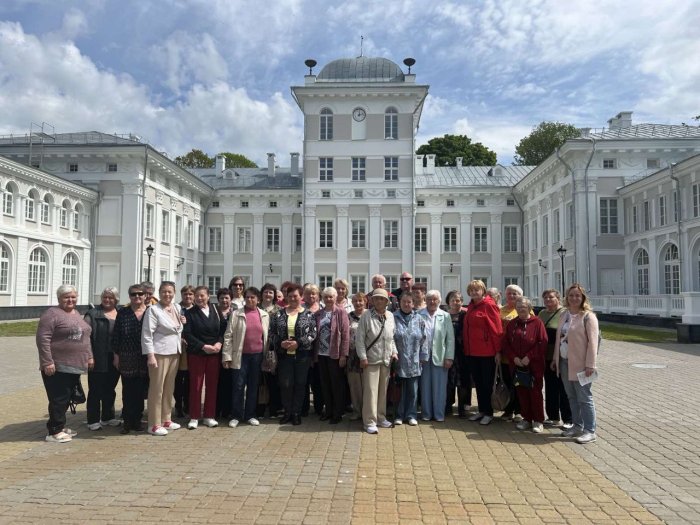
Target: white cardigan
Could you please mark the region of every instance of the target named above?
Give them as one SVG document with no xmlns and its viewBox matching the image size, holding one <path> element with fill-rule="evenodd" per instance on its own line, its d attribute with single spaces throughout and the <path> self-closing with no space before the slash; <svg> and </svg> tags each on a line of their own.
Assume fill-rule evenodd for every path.
<svg viewBox="0 0 700 525">
<path fill-rule="evenodd" d="M 142 329 L 142 353 L 145 355 L 151 354 L 168 355 L 173 355 L 181 353 L 181 337 L 183 325 L 180 319 L 181 312 L 181 308 L 179 304 L 173 303 L 177 317 L 177 324 L 175 325 L 172 318 L 164 309 L 160 303 L 156 303 L 148 308 L 144 314 Z"/>
</svg>

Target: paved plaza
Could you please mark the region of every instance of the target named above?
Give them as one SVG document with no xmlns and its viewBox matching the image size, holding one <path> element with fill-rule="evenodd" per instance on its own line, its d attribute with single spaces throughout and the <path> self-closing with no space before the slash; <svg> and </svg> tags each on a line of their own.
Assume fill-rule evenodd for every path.
<svg viewBox="0 0 700 525">
<path fill-rule="evenodd" d="M 541 435 L 516 431 L 513 424 L 495 420 L 488 428 L 453 417 L 444 423 L 426 423 L 383 430 L 376 437 L 361 432 L 359 422 L 346 422 L 333 427 L 311 416 L 300 427 L 279 426 L 276 420 L 263 420 L 259 427 L 181 429 L 159 439 L 145 434 L 120 435 L 116 427 L 93 433 L 86 429 L 84 404 L 67 422 L 80 433 L 71 444 L 45 444 L 46 397 L 41 383 L 33 338 L 1 338 L 0 353 L 0 523 L 61 522 L 228 523 L 700 523 L 700 346 L 671 344 L 643 345 L 605 341 L 599 358 L 601 379 L 593 388 L 598 411 L 598 442 L 584 447 L 562 440 L 553 429 Z"/>
</svg>

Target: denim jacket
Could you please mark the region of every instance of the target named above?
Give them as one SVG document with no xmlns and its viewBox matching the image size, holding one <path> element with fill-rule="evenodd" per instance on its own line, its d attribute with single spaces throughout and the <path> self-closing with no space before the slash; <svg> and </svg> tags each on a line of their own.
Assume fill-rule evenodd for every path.
<svg viewBox="0 0 700 525">
<path fill-rule="evenodd" d="M 395 320 L 395 334 L 394 336 L 399 358 L 397 372 L 399 376 L 405 378 L 421 376 L 421 361 L 428 361 L 428 351 L 426 339 L 426 328 L 425 321 L 421 315 L 414 311 L 408 314 L 406 314 L 399 310 L 393 313 Z"/>
</svg>

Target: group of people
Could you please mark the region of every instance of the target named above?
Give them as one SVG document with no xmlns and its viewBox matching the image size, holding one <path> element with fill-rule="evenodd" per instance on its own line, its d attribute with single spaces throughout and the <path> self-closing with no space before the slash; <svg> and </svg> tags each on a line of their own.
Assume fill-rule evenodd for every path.
<svg viewBox="0 0 700 525">
<path fill-rule="evenodd" d="M 562 306 L 557 289 L 543 291 L 544 308 L 535 316 L 531 302 L 515 284 L 505 288 L 505 304 L 500 306 L 500 294 L 477 279 L 466 286 L 470 302 L 465 306 L 460 291 L 449 291 L 444 302 L 439 290 L 427 290 L 404 271 L 399 288 L 390 292 L 382 275 L 373 275 L 371 292 L 349 295 L 349 282 L 339 278 L 328 288 L 285 282 L 279 290 L 268 282 L 261 289 L 245 285 L 243 278 L 234 276 L 228 287 L 216 291 L 217 302 L 212 304 L 208 287 L 184 286 L 178 304 L 174 282 L 162 281 L 156 299 L 152 283 L 134 284 L 128 288 L 129 303 L 119 307 L 119 291 L 110 286 L 102 292 L 101 303 L 83 316 L 76 310 L 77 290 L 68 284 L 57 290 L 58 306 L 49 308 L 40 319 L 37 334 L 41 372 L 49 403 L 48 442 L 69 442 L 77 433 L 66 427 L 66 412 L 83 373 L 88 374 L 87 421 L 91 431 L 122 424 L 121 433 L 146 430 L 157 437 L 181 428 L 175 417 L 193 431 L 201 424 L 213 428 L 224 418 L 233 429 L 243 422 L 257 427 L 260 417 L 279 418 L 279 423 L 299 425 L 312 408 L 322 421 L 337 425 L 349 411 L 349 420 L 362 420 L 364 430 L 371 434 L 400 424 L 418 425 L 418 420 L 443 422 L 457 400 L 458 416 L 487 426 L 493 419 L 492 393 L 496 379 L 501 376 L 511 394 L 501 418 L 515 421 L 517 429 L 542 433 L 544 426 L 562 426 L 562 435 L 583 444 L 595 441 L 595 414 L 590 377 L 595 374 L 599 330 L 584 289 L 576 283 L 568 287 Z M 116 386 L 122 378 L 122 414 L 115 413 Z M 143 425 L 144 398 L 148 398 L 148 424 Z M 477 407 L 472 411 L 472 386 L 476 391 Z"/>
</svg>

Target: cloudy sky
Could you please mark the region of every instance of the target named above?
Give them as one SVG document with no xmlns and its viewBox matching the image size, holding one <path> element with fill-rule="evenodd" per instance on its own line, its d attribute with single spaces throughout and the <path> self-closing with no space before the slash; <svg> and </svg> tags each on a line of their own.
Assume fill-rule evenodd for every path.
<svg viewBox="0 0 700 525">
<path fill-rule="evenodd" d="M 211 154 L 224 150 L 242 153 L 262 164 L 269 150 L 285 158 L 288 152 L 301 150 L 302 116 L 290 95 L 290 85 L 302 85 L 306 58 L 315 58 L 321 67 L 331 60 L 360 54 L 360 35 L 364 35 L 364 55 L 386 57 L 400 64 L 405 57 L 415 57 L 417 82 L 430 84 L 430 94 L 422 117 L 418 144 L 445 133 L 466 134 L 496 151 L 500 163 L 510 164 L 516 143 L 542 120 L 555 120 L 588 127 L 601 127 L 619 111 L 632 109 L 634 122 L 680 123 L 697 124 L 691 117 L 700 114 L 700 35 L 700 1 L 657 0 L 565 2 L 555 0 L 451 1 L 397 0 L 336 2 L 325 0 L 1 0 L 0 5 L 0 134 L 27 133 L 31 122 L 48 122 L 59 132 L 94 130 L 138 134 L 173 157 L 197 147 Z"/>
</svg>

